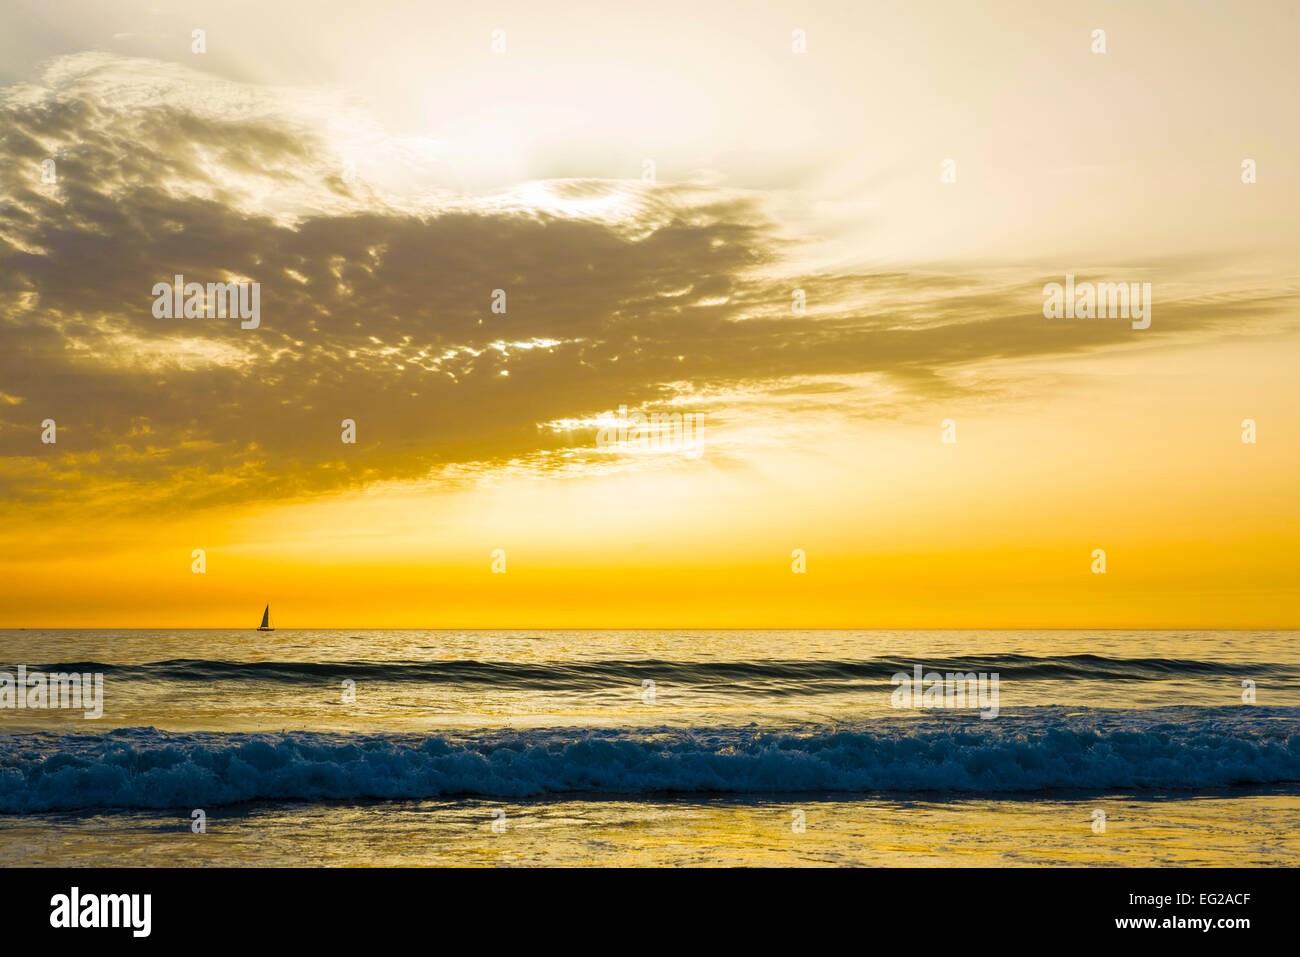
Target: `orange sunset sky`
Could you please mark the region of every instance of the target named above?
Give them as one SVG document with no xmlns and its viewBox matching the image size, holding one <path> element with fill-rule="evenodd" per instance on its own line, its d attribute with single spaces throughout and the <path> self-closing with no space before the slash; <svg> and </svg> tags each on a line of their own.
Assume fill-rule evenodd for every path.
<svg viewBox="0 0 1300 957">
<path fill-rule="evenodd" d="M 269 600 L 279 627 L 1300 628 L 1300 137 L 1295 4 L 1091 4 L 1067 12 L 1036 3 L 942 4 L 567 5 L 563 16 L 536 4 L 490 3 L 454 12 L 419 3 L 197 3 L 169 8 L 126 2 L 10 3 L 0 15 L 0 627 L 252 627 Z M 1044 284 L 1076 280 L 1152 284 L 1152 323 L 1043 317 Z M 199 282 L 260 282 L 260 320 L 155 317 L 151 289 L 178 274 Z M 701 413 L 698 453 L 599 446 L 596 433 L 619 410 Z M 341 441 L 342 420 L 356 422 L 356 444 Z"/>
</svg>

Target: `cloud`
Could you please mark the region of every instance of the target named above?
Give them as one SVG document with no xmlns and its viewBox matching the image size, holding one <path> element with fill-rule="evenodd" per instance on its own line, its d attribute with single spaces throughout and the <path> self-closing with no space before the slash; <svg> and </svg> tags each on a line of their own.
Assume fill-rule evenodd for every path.
<svg viewBox="0 0 1300 957">
<path fill-rule="evenodd" d="M 424 479 L 442 469 L 491 468 L 527 460 L 540 469 L 601 461 L 589 435 L 558 432 L 543 424 L 705 394 L 712 388 L 805 404 L 811 397 L 851 405 L 863 374 L 877 374 L 914 399 L 972 387 L 947 372 L 1015 358 L 1124 347 L 1135 341 L 1126 323 L 1048 322 L 1040 314 L 1042 284 L 1062 274 L 1032 270 L 1010 277 L 928 271 L 800 273 L 791 266 L 794 245 L 763 195 L 708 186 L 589 180 L 532 182 L 492 195 L 466 195 L 418 178 L 436 163 L 433 146 L 389 137 L 350 109 L 308 92 L 251 88 L 156 62 L 89 54 L 55 60 L 38 83 L 11 87 L 0 102 L 0 171 L 7 200 L 0 208 L 0 493 L 9 503 L 130 500 L 136 508 L 281 499 L 369 483 Z M 235 319 L 155 319 L 151 288 L 177 274 L 202 283 L 244 277 L 261 283 L 261 327 L 244 331 Z M 1294 294 L 1259 289 L 1159 304 L 1146 341 L 1204 331 L 1217 323 L 1273 314 L 1292 304 Z M 399 167 L 401 175 L 351 180 L 344 165 L 349 155 Z M 58 446 L 39 444 L 40 421 L 58 421 Z M 357 422 L 357 445 L 340 443 L 340 422 Z M 790 310 L 795 287 L 808 297 L 806 315 Z M 57 183 L 41 183 L 43 160 L 56 162 Z M 490 309 L 497 289 L 507 294 L 504 316 Z"/>
</svg>

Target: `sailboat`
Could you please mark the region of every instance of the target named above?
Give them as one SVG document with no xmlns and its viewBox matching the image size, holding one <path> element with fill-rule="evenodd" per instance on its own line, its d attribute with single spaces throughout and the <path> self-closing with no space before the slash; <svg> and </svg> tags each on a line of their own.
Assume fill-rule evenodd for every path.
<svg viewBox="0 0 1300 957">
<path fill-rule="evenodd" d="M 274 627 L 270 625 L 269 604 L 265 608 L 260 626 L 255 630 L 260 631 L 275 631 Z"/>
</svg>

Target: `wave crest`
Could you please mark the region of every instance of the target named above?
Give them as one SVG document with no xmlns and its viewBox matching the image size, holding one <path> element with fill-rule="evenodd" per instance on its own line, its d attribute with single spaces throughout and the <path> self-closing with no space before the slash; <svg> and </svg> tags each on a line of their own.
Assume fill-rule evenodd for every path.
<svg viewBox="0 0 1300 957">
<path fill-rule="evenodd" d="M 1030 792 L 1048 789 L 1197 789 L 1300 781 L 1300 709 L 1219 708 L 1066 714 L 1061 708 L 984 723 L 956 714 L 799 732 L 750 727 L 689 730 L 550 729 L 418 737 L 297 732 L 282 734 L 170 733 L 149 729 L 120 729 L 103 735 L 17 734 L 0 743 L 0 811 L 8 813 L 117 808 L 209 807 L 254 800 L 413 799 L 459 796 L 522 798 L 556 793 L 945 791 L 950 792 Z"/>
</svg>

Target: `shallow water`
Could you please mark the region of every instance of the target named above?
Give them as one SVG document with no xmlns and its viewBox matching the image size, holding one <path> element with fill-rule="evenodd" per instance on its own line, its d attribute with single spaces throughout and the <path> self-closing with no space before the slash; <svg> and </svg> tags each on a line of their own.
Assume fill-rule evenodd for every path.
<svg viewBox="0 0 1300 957">
<path fill-rule="evenodd" d="M 1184 796 L 1086 794 L 954 799 L 920 796 L 702 797 L 567 798 L 512 802 L 471 800 L 338 803 L 257 802 L 210 811 L 203 834 L 194 834 L 188 812 L 120 811 L 0 819 L 6 865 L 287 866 L 661 866 L 999 866 L 1230 866 L 1291 865 L 1300 859 L 1300 803 L 1293 794 L 1243 792 Z M 1106 832 L 1093 832 L 1097 810 L 1106 814 Z M 795 812 L 803 813 L 804 831 L 795 831 Z"/>
</svg>

